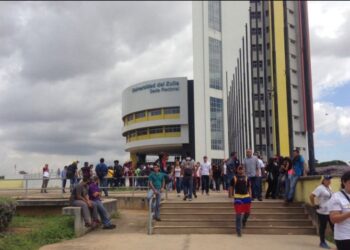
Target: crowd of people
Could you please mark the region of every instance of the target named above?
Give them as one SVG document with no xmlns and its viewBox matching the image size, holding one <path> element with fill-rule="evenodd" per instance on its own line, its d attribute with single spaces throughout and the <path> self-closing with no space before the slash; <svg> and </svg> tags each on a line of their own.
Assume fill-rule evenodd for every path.
<svg viewBox="0 0 350 250">
<path fill-rule="evenodd" d="M 82 207 L 82 211 L 86 226 L 95 228 L 102 223 L 104 229 L 111 229 L 115 228 L 101 202 L 101 188 L 105 196 L 108 196 L 108 187 L 125 187 L 127 178 L 130 186 L 136 186 L 148 189 L 147 198 L 155 197 L 154 210 L 154 219 L 160 221 L 160 206 L 161 196 L 164 190 L 175 190 L 179 198 L 183 192 L 182 200 L 191 202 L 193 198 L 197 198 L 197 192 L 201 191 L 202 195 L 209 195 L 210 191 L 219 192 L 223 190 L 227 192 L 229 198 L 233 198 L 234 207 L 236 216 L 236 233 L 240 237 L 250 215 L 251 203 L 254 199 L 262 202 L 262 178 L 266 178 L 267 188 L 264 199 L 271 199 L 283 198 L 286 204 L 293 202 L 296 186 L 299 178 L 307 173 L 307 165 L 297 149 L 293 151 L 292 157 L 276 157 L 269 159 L 265 164 L 259 155 L 253 154 L 252 149 L 247 149 L 245 158 L 240 161 L 235 152 L 231 153 L 231 157 L 221 163 L 211 163 L 205 155 L 202 161 L 196 161 L 188 154 L 182 159 L 176 157 L 174 162 L 169 162 L 167 153 L 161 153 L 158 160 L 151 164 L 140 164 L 134 169 L 130 160 L 121 166 L 118 160 L 114 161 L 114 166 L 107 167 L 102 157 L 94 169 L 92 164 L 85 162 L 83 167 L 78 169 L 79 161 L 75 161 L 60 172 L 62 180 L 62 191 L 65 192 L 66 181 L 70 179 L 71 205 Z M 338 250 L 350 250 L 350 171 L 343 174 L 341 178 L 341 188 L 339 192 L 333 193 L 330 185 L 332 176 L 323 176 L 322 182 L 310 195 L 310 203 L 316 209 L 319 221 L 320 248 L 330 249 L 325 240 L 325 232 L 328 223 L 334 232 L 334 237 Z M 43 181 L 41 192 L 46 194 L 49 177 L 49 171 L 47 163 L 43 169 Z M 100 214 L 101 221 L 97 219 Z"/>
</svg>

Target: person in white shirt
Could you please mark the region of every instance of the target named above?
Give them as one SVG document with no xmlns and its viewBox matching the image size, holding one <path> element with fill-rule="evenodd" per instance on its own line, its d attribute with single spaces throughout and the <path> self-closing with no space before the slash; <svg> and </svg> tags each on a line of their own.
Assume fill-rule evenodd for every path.
<svg viewBox="0 0 350 250">
<path fill-rule="evenodd" d="M 42 184 L 41 193 L 47 193 L 47 187 L 49 180 L 49 175 L 50 177 L 48 164 L 45 164 L 45 165 L 43 169 L 43 180 Z"/>
<path fill-rule="evenodd" d="M 342 175 L 341 180 L 341 186 L 342 190 L 335 193 L 332 197 L 329 203 L 330 219 L 335 225 L 334 228 L 334 237 L 338 250 L 350 250 L 350 171 L 347 171 Z"/>
<path fill-rule="evenodd" d="M 334 226 L 332 222 L 330 221 L 329 214 L 328 204 L 332 196 L 332 191 L 330 185 L 332 176 L 328 175 L 325 175 L 322 180 L 322 182 L 311 194 L 309 198 L 310 198 L 311 205 L 315 207 L 317 209 L 316 211 L 318 215 L 319 221 L 319 226 L 320 246 L 321 248 L 330 249 L 328 245 L 325 240 L 325 231 L 327 226 L 327 222 L 328 222 L 333 232 Z M 318 201 L 318 204 L 316 204 L 315 199 L 315 197 Z"/>
<path fill-rule="evenodd" d="M 209 183 L 210 177 L 212 173 L 211 164 L 208 160 L 207 156 L 204 156 L 203 159 L 204 162 L 201 164 L 200 169 L 201 178 L 202 186 L 202 194 L 204 194 L 204 190 L 208 196 L 209 194 Z"/>
</svg>

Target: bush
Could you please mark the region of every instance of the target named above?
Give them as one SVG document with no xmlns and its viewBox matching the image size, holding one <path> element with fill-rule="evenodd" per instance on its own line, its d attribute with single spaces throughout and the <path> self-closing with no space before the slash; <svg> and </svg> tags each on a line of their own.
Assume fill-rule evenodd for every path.
<svg viewBox="0 0 350 250">
<path fill-rule="evenodd" d="M 13 199 L 7 198 L 0 198 L 0 232 L 5 230 L 8 226 L 11 221 L 13 216 L 15 213 L 17 203 Z"/>
</svg>

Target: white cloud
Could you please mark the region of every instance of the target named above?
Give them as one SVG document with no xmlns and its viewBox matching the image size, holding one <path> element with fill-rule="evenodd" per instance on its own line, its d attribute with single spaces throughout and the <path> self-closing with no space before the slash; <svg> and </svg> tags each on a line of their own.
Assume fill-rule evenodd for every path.
<svg viewBox="0 0 350 250">
<path fill-rule="evenodd" d="M 317 102 L 314 104 L 315 122 L 315 126 L 316 133 L 326 133 L 324 134 L 339 133 L 343 136 L 350 136 L 350 107 L 342 107 L 336 106 L 331 103 Z"/>
</svg>

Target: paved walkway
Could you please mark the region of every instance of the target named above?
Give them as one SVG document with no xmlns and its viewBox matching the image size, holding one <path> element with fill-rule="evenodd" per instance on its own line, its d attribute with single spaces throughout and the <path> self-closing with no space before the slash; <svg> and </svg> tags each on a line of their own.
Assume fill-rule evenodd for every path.
<svg viewBox="0 0 350 250">
<path fill-rule="evenodd" d="M 231 250 L 235 249 L 244 250 L 253 250 L 257 249 L 262 250 L 302 250 L 306 249 L 315 250 L 319 250 L 318 244 L 319 240 L 317 236 L 273 235 L 244 235 L 241 239 L 234 235 L 147 235 L 146 231 L 147 219 L 147 212 L 140 210 L 120 210 L 120 217 L 115 221 L 119 227 L 115 230 L 96 230 L 82 237 L 59 243 L 42 247 L 41 250 L 64 250 L 68 249 L 77 250 L 113 250 L 117 249 L 134 250 L 138 250 L 142 249 L 149 250 L 204 250 L 208 249 L 223 250 Z"/>
</svg>

